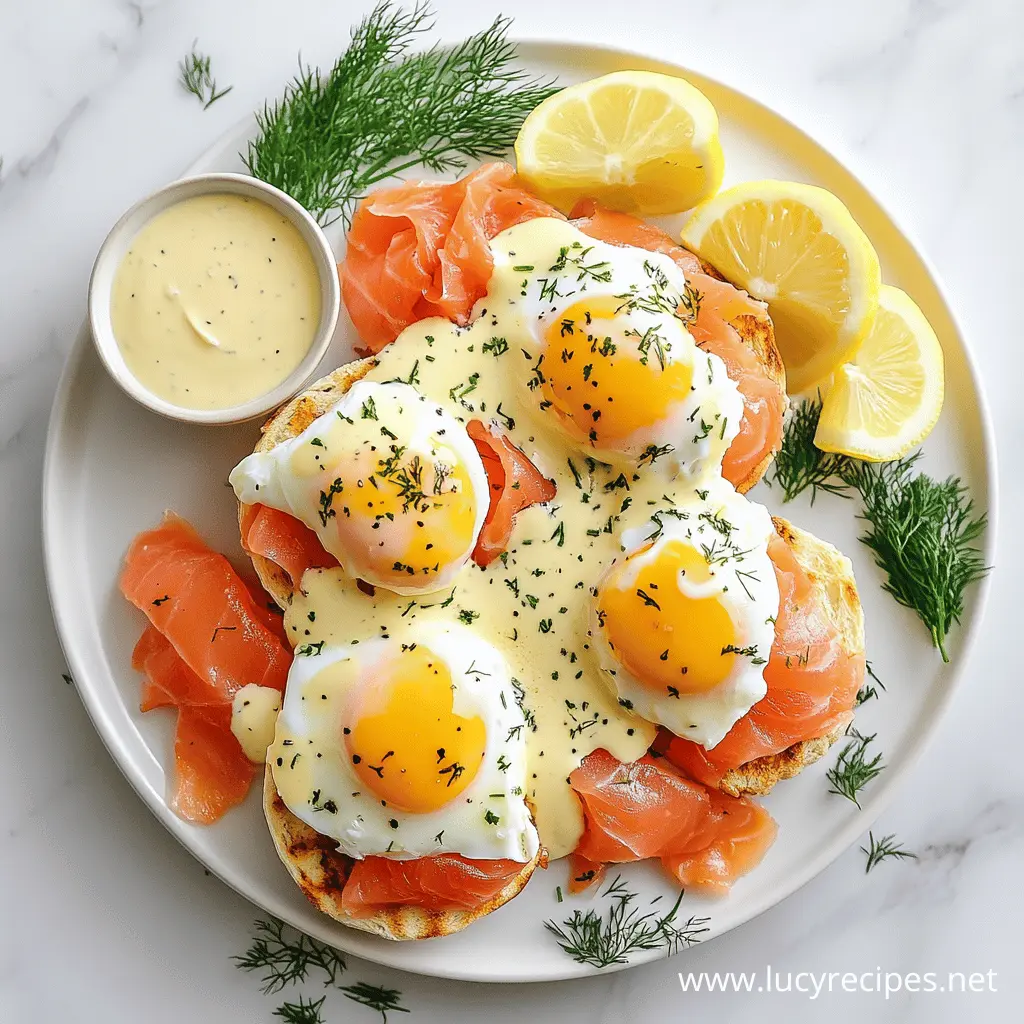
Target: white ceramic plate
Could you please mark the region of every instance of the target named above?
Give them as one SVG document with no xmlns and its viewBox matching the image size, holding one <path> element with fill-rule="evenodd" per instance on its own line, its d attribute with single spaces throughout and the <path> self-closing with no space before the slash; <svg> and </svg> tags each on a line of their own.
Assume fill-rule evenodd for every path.
<svg viewBox="0 0 1024 1024">
<path fill-rule="evenodd" d="M 134 534 L 157 523 L 167 507 L 190 519 L 212 545 L 242 562 L 228 471 L 254 445 L 257 427 L 194 428 L 161 418 L 134 404 L 106 375 L 83 328 L 65 369 L 53 409 L 44 477 L 43 518 L 48 580 L 54 613 L 71 671 L 95 725 L 126 776 L 167 829 L 209 869 L 266 911 L 323 940 L 368 959 L 429 975 L 489 981 L 551 981 L 595 972 L 564 955 L 542 923 L 594 905 L 590 896 L 556 902 L 555 886 L 565 887 L 567 871 L 562 862 L 537 873 L 522 895 L 466 932 L 444 939 L 396 945 L 344 927 L 312 910 L 277 860 L 261 814 L 258 786 L 244 805 L 213 827 L 195 827 L 177 819 L 165 804 L 165 767 L 172 763 L 172 715 L 138 712 L 140 678 L 130 667 L 130 653 L 142 627 L 141 616 L 120 597 L 116 583 L 124 553 Z M 686 896 L 681 917 L 710 915 L 710 937 L 738 926 L 781 900 L 819 872 L 866 830 L 931 735 L 959 679 L 984 602 L 985 584 L 971 591 L 962 627 L 953 631 L 951 663 L 944 666 L 918 619 L 882 592 L 880 575 L 858 537 L 854 503 L 823 494 L 812 509 L 801 499 L 782 510 L 792 521 L 834 543 L 853 558 L 866 613 L 868 658 L 889 689 L 880 700 L 866 703 L 857 717 L 862 731 L 876 732 L 889 769 L 863 792 L 862 808 L 829 793 L 825 773 L 836 753 L 773 793 L 765 802 L 780 825 L 778 840 L 761 866 L 717 903 Z M 927 263 L 863 185 L 840 163 L 782 117 L 722 84 L 654 61 L 611 50 L 532 42 L 520 46 L 523 64 L 569 83 L 628 66 L 683 74 L 706 92 L 719 111 L 728 185 L 748 178 L 783 177 L 824 185 L 845 201 L 877 247 L 885 279 L 908 290 L 939 333 L 946 359 L 947 393 L 942 419 L 926 444 L 925 468 L 934 475 L 962 475 L 980 508 L 994 509 L 994 451 L 982 394 L 963 340 Z M 248 122 L 226 136 L 188 169 L 188 173 L 243 170 L 238 154 L 254 126 Z M 641 905 L 658 896 L 675 896 L 667 882 L 645 864 L 623 870 Z M 350 359 L 353 333 L 344 320 L 322 370 Z M 779 512 L 781 498 L 761 484 L 753 496 Z M 994 523 L 986 534 L 986 561 L 991 564 Z M 634 963 L 665 955 L 655 950 L 635 957 Z M 336 226 L 331 239 L 341 253 L 343 235 Z"/>
</svg>

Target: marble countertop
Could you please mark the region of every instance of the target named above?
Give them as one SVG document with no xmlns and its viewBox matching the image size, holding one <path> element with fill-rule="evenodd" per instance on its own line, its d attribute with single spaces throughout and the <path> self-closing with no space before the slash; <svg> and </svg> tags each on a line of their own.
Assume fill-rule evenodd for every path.
<svg viewBox="0 0 1024 1024">
<path fill-rule="evenodd" d="M 518 34 L 617 43 L 703 69 L 801 116 L 825 142 L 855 155 L 862 174 L 916 235 L 944 281 L 981 368 L 1002 457 L 999 566 L 967 681 L 926 754 L 874 831 L 896 834 L 920 859 L 886 863 L 866 876 L 864 854 L 854 847 L 797 894 L 750 924 L 688 954 L 684 970 L 812 972 L 994 972 L 995 992 L 917 995 L 680 993 L 677 959 L 590 981 L 546 986 L 486 987 L 408 976 L 350 959 L 348 977 L 400 989 L 410 1021 L 595 1022 L 697 1019 L 819 1021 L 1011 1021 L 1024 1019 L 1021 867 L 1024 862 L 1024 760 L 1013 756 L 1024 722 L 1014 651 L 1019 624 L 1022 547 L 1011 511 L 1024 496 L 1019 467 L 1024 437 L 1024 347 L 1017 336 L 1022 215 L 1016 195 L 1024 166 L 1024 9 L 1013 0 L 863 0 L 859 2 L 632 0 L 629 4 L 438 1 L 440 34 L 454 39 L 502 10 L 515 14 Z M 108 227 L 132 200 L 169 179 L 235 121 L 281 89 L 300 51 L 307 62 L 330 62 L 368 2 L 327 0 L 91 0 L 0 0 L 0 522 L 0 673 L 6 703 L 0 716 L 0 913 L 0 1019 L 51 1022 L 267 1021 L 280 1002 L 230 963 L 249 943 L 256 911 L 178 847 L 132 792 L 96 735 L 65 672 L 46 597 L 39 527 L 40 474 L 48 412 L 60 367 L 83 317 L 88 268 Z M 205 111 L 177 85 L 177 63 L 197 37 L 230 94 Z M 380 1016 L 332 991 L 322 1009 L 327 1021 L 372 1021 Z"/>
</svg>

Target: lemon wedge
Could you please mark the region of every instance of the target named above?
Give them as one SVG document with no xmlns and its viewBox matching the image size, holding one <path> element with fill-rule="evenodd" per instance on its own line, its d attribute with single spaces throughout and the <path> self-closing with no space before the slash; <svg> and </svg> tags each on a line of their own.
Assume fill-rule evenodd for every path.
<svg viewBox="0 0 1024 1024">
<path fill-rule="evenodd" d="M 643 215 L 679 213 L 715 194 L 721 184 L 724 168 L 716 110 L 704 94 L 683 79 L 651 72 L 621 70 L 560 91 L 536 107 L 525 120 L 515 144 L 518 171 L 534 193 L 567 213 L 580 198 L 591 198 L 612 209 Z"/>
<path fill-rule="evenodd" d="M 807 391 L 852 357 L 870 329 L 877 309 L 880 284 L 880 265 L 872 245 L 841 201 L 825 189 L 804 184 L 770 180 L 742 184 L 726 190 L 696 209 L 682 230 L 682 242 L 715 267 L 729 281 L 768 303 L 791 394 Z"/>
<path fill-rule="evenodd" d="M 944 397 L 943 357 L 940 343 L 925 316 L 909 296 L 898 288 L 882 285 L 875 323 L 853 360 L 840 366 L 824 399 L 815 439 L 816 447 L 870 461 L 889 461 L 901 458 L 924 439 L 938 420 Z"/>
</svg>

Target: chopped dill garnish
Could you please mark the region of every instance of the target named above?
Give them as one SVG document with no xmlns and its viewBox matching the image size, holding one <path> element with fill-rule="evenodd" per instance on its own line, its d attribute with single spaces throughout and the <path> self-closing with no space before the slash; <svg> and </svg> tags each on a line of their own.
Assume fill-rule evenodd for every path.
<svg viewBox="0 0 1024 1024">
<path fill-rule="evenodd" d="M 917 859 L 917 854 L 904 850 L 902 844 L 894 842 L 895 834 L 883 836 L 880 840 L 876 840 L 873 833 L 869 831 L 869 847 L 859 847 L 866 855 L 867 859 L 865 869 L 865 873 L 869 872 L 886 858 L 907 859 Z"/>
<path fill-rule="evenodd" d="M 305 981 L 311 970 L 324 971 L 324 986 L 336 984 L 338 976 L 346 970 L 346 963 L 339 953 L 331 947 L 285 925 L 274 917 L 268 920 L 257 920 L 255 924 L 256 933 L 248 950 L 243 954 L 232 958 L 237 968 L 246 972 L 261 971 L 262 992 L 269 994 L 282 990 L 288 984 Z"/>
<path fill-rule="evenodd" d="M 684 289 L 676 315 L 685 325 L 695 323 L 698 317 L 703 295 L 687 281 Z"/>
<path fill-rule="evenodd" d="M 219 91 L 211 73 L 211 58 L 194 50 L 198 40 L 193 40 L 192 52 L 179 62 L 179 81 L 183 89 L 196 96 L 203 105 L 204 110 L 231 91 L 233 86 Z"/>
<path fill-rule="evenodd" d="M 866 754 L 868 746 L 875 740 L 877 733 L 865 737 L 852 727 L 848 732 L 850 739 L 840 753 L 835 766 L 827 771 L 826 775 L 831 787 L 829 792 L 842 796 L 860 806 L 858 796 L 859 792 L 873 779 L 885 769 L 881 752 L 868 761 Z"/>
<path fill-rule="evenodd" d="M 690 917 L 684 924 L 676 925 L 676 918 L 683 895 L 681 891 L 672 907 L 661 917 L 653 908 L 643 912 L 635 903 L 638 894 L 628 891 L 618 875 L 601 895 L 611 899 L 611 905 L 603 915 L 591 908 L 585 912 L 577 910 L 559 925 L 551 920 L 545 921 L 545 928 L 554 935 L 560 947 L 577 962 L 599 968 L 627 963 L 631 954 L 639 951 L 665 949 L 671 954 L 697 943 L 708 930 L 709 917 Z"/>
<path fill-rule="evenodd" d="M 388 1011 L 410 1012 L 400 1005 L 401 994 L 398 990 L 388 989 L 359 982 L 349 986 L 340 986 L 339 977 L 346 971 L 346 963 L 342 956 L 331 947 L 296 930 L 274 918 L 255 921 L 256 933 L 250 947 L 243 955 L 232 957 L 236 967 L 247 972 L 259 972 L 263 992 L 267 994 L 278 992 L 288 985 L 308 981 L 311 971 L 323 971 L 324 987 L 335 986 L 349 998 L 380 1012 L 386 1023 Z M 291 1024 L 325 1024 L 320 1012 L 327 996 L 307 1001 L 301 995 L 297 1003 L 284 1003 L 273 1015 Z M 440 842 L 443 831 L 435 838 Z"/>
<path fill-rule="evenodd" d="M 342 987 L 341 990 L 349 999 L 380 1012 L 383 1020 L 383 1024 L 387 1023 L 387 1013 L 391 1011 L 409 1013 L 409 1009 L 400 1005 L 401 995 L 400 991 L 372 985 L 363 982 L 359 982 L 351 986 Z"/>
<path fill-rule="evenodd" d="M 876 687 L 870 684 L 863 684 L 855 696 L 855 706 L 859 706 L 872 699 L 877 699 L 878 695 Z"/>
<path fill-rule="evenodd" d="M 650 443 L 639 457 L 638 463 L 642 465 L 647 461 L 653 466 L 658 458 L 665 456 L 671 453 L 674 449 L 672 445 L 658 446 Z"/>
<path fill-rule="evenodd" d="M 856 695 L 856 707 L 871 699 L 877 699 L 878 695 L 878 688 L 885 692 L 886 688 L 873 670 L 870 661 L 865 661 L 865 669 L 872 682 L 863 684 Z"/>
<path fill-rule="evenodd" d="M 449 394 L 452 401 L 458 401 L 461 403 L 466 396 L 476 390 L 480 375 L 479 373 L 474 373 L 469 376 L 468 382 L 461 382 L 450 389 Z"/>
<path fill-rule="evenodd" d="M 258 135 L 248 145 L 244 161 L 250 173 L 286 191 L 324 224 L 349 219 L 356 202 L 378 182 L 421 164 L 435 174 L 463 170 L 472 160 L 502 156 L 514 141 L 526 115 L 556 90 L 549 80 L 537 78 L 514 66 L 516 47 L 506 38 L 510 20 L 498 17 L 491 26 L 450 47 L 417 48 L 418 39 L 433 26 L 431 9 L 421 1 L 409 11 L 383 1 L 353 30 L 350 45 L 327 72 L 303 65 L 280 99 L 257 113 Z"/>
<path fill-rule="evenodd" d="M 914 610 L 927 628 L 944 661 L 950 660 L 945 646 L 950 628 L 963 616 L 965 589 L 988 572 L 981 552 L 974 545 L 986 527 L 986 514 L 974 515 L 974 507 L 960 478 L 951 477 L 941 482 L 923 473 L 911 473 L 920 453 L 891 463 L 868 463 L 849 460 L 842 473 L 846 483 L 857 490 L 864 506 L 860 516 L 869 526 L 861 540 L 873 553 L 876 564 L 888 575 L 884 587 L 899 603 Z"/>
<path fill-rule="evenodd" d="M 327 997 L 323 996 L 318 1000 L 307 1001 L 300 994 L 298 1003 L 285 1003 L 273 1011 L 273 1016 L 281 1019 L 288 1024 L 326 1024 L 320 1012 Z"/>
<path fill-rule="evenodd" d="M 785 427 L 782 445 L 775 459 L 772 479 L 764 478 L 769 485 L 778 484 L 782 489 L 784 502 L 789 502 L 810 487 L 812 506 L 819 490 L 847 497 L 847 485 L 836 476 L 842 465 L 848 460 L 844 457 L 822 451 L 813 444 L 822 408 L 820 397 L 815 400 L 805 400 L 793 409 Z"/>
<path fill-rule="evenodd" d="M 572 266 L 577 272 L 576 283 L 583 282 L 589 278 L 602 283 L 607 283 L 611 281 L 611 267 L 607 261 L 599 261 L 587 264 L 586 259 L 593 250 L 593 246 L 583 247 L 581 243 L 575 242 L 568 246 L 561 247 L 558 257 L 553 265 L 549 268 L 549 272 L 559 273 Z"/>
</svg>

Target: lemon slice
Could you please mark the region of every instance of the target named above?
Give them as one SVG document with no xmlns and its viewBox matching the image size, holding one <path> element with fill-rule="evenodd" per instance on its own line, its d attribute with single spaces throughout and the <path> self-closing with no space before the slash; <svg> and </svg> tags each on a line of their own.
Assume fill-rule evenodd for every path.
<svg viewBox="0 0 1024 1024">
<path fill-rule="evenodd" d="M 768 303 L 791 394 L 807 391 L 852 356 L 869 331 L 877 309 L 880 274 L 878 258 L 869 241 L 841 201 L 823 188 L 778 180 L 746 183 L 727 190 L 696 209 L 682 230 L 682 240 L 734 284 Z"/>
<path fill-rule="evenodd" d="M 718 135 L 718 116 L 712 104 L 700 91 L 683 79 L 650 72 L 621 70 L 560 91 L 534 109 L 523 124 L 515 144 L 518 171 L 534 193 L 567 213 L 580 198 L 591 198 L 612 209 L 644 215 L 679 213 L 715 194 L 722 182 L 724 162 Z"/>
<path fill-rule="evenodd" d="M 944 396 L 943 354 L 937 337 L 921 310 L 906 293 L 895 287 L 882 286 L 879 297 L 879 308 L 873 327 L 852 361 L 840 366 L 825 397 L 815 438 L 816 447 L 870 461 L 891 461 L 902 457 L 925 438 L 939 418 Z"/>
</svg>

